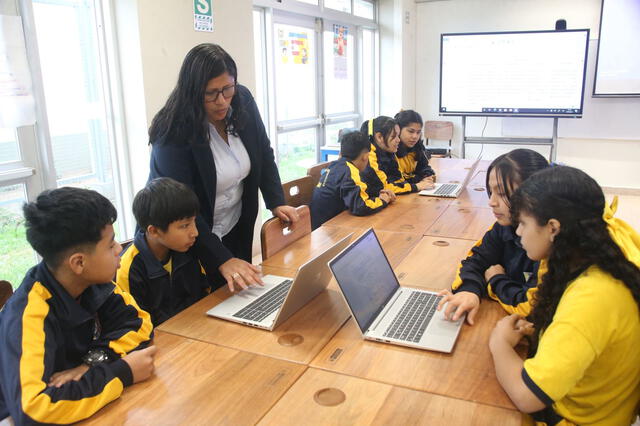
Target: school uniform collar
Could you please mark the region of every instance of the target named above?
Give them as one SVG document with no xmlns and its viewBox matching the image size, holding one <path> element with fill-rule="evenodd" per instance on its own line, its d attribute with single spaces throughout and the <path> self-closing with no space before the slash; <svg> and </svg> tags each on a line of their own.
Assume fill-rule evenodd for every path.
<svg viewBox="0 0 640 426">
<path fill-rule="evenodd" d="M 44 261 L 37 265 L 36 279 L 51 292 L 53 297 L 57 315 L 59 315 L 61 321 L 72 327 L 79 325 L 94 319 L 96 313 L 113 291 L 114 285 L 110 283 L 94 284 L 87 288 L 80 296 L 78 300 L 74 299 L 60 283 L 55 278 L 46 265 Z"/>
<path fill-rule="evenodd" d="M 153 255 L 146 241 L 145 234 L 142 230 L 138 230 L 134 238 L 134 244 L 139 251 L 139 255 L 143 262 L 149 278 L 154 279 L 168 274 L 162 263 Z M 169 250 L 169 255 L 172 260 L 172 270 L 174 271 L 188 263 L 190 259 L 186 253 L 182 253 Z"/>
</svg>

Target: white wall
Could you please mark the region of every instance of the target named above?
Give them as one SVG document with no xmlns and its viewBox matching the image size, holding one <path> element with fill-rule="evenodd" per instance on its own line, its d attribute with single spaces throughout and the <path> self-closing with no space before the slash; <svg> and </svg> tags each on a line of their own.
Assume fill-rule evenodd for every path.
<svg viewBox="0 0 640 426">
<path fill-rule="evenodd" d="M 193 28 L 193 0 L 119 0 L 115 2 L 115 15 L 120 55 L 121 74 L 125 97 L 124 102 L 126 127 L 134 193 L 144 185 L 148 176 L 149 152 L 147 131 L 155 114 L 164 104 L 176 82 L 180 66 L 185 55 L 195 45 L 206 42 L 219 44 L 234 58 L 238 67 L 238 81 L 254 92 L 255 86 L 252 4 L 252 0 L 213 0 L 214 32 L 196 32 Z"/>
<path fill-rule="evenodd" d="M 556 19 L 567 19 L 567 28 L 590 28 L 592 40 L 598 37 L 600 6 L 601 0 L 450 0 L 421 3 L 417 4 L 417 22 L 415 43 L 416 61 L 415 87 L 416 97 L 415 107 L 422 114 L 424 119 L 440 119 L 453 121 L 455 125 L 454 141 L 459 149 L 461 138 L 461 119 L 456 117 L 442 117 L 438 116 L 439 90 L 439 52 L 440 34 L 446 32 L 471 32 L 554 29 Z M 640 168 L 637 160 L 640 159 L 640 134 L 630 140 L 574 138 L 559 137 L 557 160 L 582 169 L 592 176 L 603 186 L 625 188 L 640 188 Z M 500 136 L 503 131 L 500 118 L 490 119 L 484 136 Z M 482 157 L 488 159 L 511 148 L 485 145 Z M 468 145 L 467 153 L 470 158 L 478 152 L 479 147 Z M 590 96 L 591 88 L 587 86 L 585 96 Z M 640 103 L 640 99 L 633 99 L 626 102 Z"/>
</svg>

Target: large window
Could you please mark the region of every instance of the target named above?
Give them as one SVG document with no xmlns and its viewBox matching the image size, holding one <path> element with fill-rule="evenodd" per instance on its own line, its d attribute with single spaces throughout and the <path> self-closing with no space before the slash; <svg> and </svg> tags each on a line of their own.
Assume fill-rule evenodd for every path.
<svg viewBox="0 0 640 426">
<path fill-rule="evenodd" d="M 36 257 L 26 241 L 21 208 L 23 203 L 32 200 L 44 189 L 65 186 L 72 186 L 94 189 L 109 198 L 118 209 L 117 236 L 122 239 L 128 237 L 133 227 L 127 220 L 130 215 L 129 208 L 123 208 L 121 188 L 125 187 L 119 179 L 114 132 L 114 105 L 112 93 L 116 89 L 109 79 L 107 62 L 110 55 L 106 36 L 102 0 L 16 0 L 22 19 L 35 101 L 39 107 L 35 125 L 0 130 L 0 227 L 0 244 L 3 248 L 0 260 L 0 277 L 17 286 L 28 268 L 34 264 Z"/>
<path fill-rule="evenodd" d="M 300 6 L 298 15 L 283 11 L 276 3 L 269 3 L 267 7 L 254 9 L 254 30 L 260 30 L 259 34 L 254 34 L 256 63 L 264 68 L 256 68 L 256 96 L 269 119 L 270 136 L 283 182 L 305 175 L 306 169 L 326 157 L 327 152 L 335 153 L 338 149 L 338 134 L 341 129 L 359 127 L 363 120 L 372 116 L 377 110 L 376 36 L 377 28 L 374 18 L 374 2 L 366 0 L 301 1 L 318 7 Z M 268 2 L 256 0 L 256 4 Z"/>
</svg>

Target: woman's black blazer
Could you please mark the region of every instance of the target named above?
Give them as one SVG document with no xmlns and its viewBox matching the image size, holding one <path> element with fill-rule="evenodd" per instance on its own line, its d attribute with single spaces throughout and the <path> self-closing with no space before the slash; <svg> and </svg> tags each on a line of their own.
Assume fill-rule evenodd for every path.
<svg viewBox="0 0 640 426">
<path fill-rule="evenodd" d="M 190 144 L 185 141 L 172 140 L 162 137 L 152 142 L 149 180 L 159 177 L 170 177 L 185 184 L 195 191 L 200 203 L 200 212 L 196 219 L 199 236 L 194 247 L 210 277 L 217 276 L 217 268 L 232 257 L 239 257 L 250 262 L 254 225 L 258 211 L 258 189 L 261 190 L 267 208 L 271 209 L 284 204 L 284 196 L 280 179 L 273 152 L 256 104 L 249 90 L 242 85 L 238 85 L 231 105 L 234 111 L 244 111 L 244 123 L 238 134 L 248 153 L 251 166 L 249 175 L 244 180 L 241 215 L 237 226 L 239 239 L 235 244 L 237 252 L 233 253 L 223 245 L 220 239 L 212 233 L 213 217 L 216 194 L 216 167 L 208 139 Z"/>
</svg>

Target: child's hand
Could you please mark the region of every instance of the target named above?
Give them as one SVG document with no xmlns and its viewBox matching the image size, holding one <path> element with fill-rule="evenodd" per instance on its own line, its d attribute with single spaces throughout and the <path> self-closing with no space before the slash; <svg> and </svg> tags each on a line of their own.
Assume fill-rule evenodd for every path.
<svg viewBox="0 0 640 426">
<path fill-rule="evenodd" d="M 81 379 L 84 374 L 89 370 L 89 366 L 83 363 L 74 368 L 69 369 L 54 373 L 51 377 L 49 381 L 48 386 L 58 388 L 67 383 L 73 381 L 77 381 Z"/>
<path fill-rule="evenodd" d="M 445 303 L 447 304 L 444 314 L 445 318 L 456 322 L 465 312 L 468 312 L 466 319 L 469 325 L 473 325 L 475 321 L 475 318 L 479 309 L 480 301 L 479 297 L 475 294 L 471 292 L 464 291 L 454 294 L 448 290 L 443 290 L 438 294 L 444 298 L 438 303 L 437 311 L 441 310 Z"/>
<path fill-rule="evenodd" d="M 518 331 L 522 332 L 524 336 L 525 335 L 532 336 L 535 331 L 533 323 L 530 322 L 523 318 L 522 318 L 517 321 L 515 326 Z"/>
<path fill-rule="evenodd" d="M 484 275 L 487 284 L 491 278 L 496 275 L 501 275 L 506 274 L 506 272 L 502 265 L 498 264 L 490 266 L 485 272 Z"/>
<path fill-rule="evenodd" d="M 393 203 L 396 199 L 396 194 L 392 191 L 384 189 L 380 191 L 380 198 L 384 200 L 388 203 Z M 383 197 L 384 194 L 384 199 Z"/>
<path fill-rule="evenodd" d="M 157 347 L 152 345 L 144 349 L 131 352 L 122 358 L 129 366 L 132 372 L 133 382 L 136 383 L 147 379 L 154 373 L 154 358 L 157 351 Z"/>
<path fill-rule="evenodd" d="M 435 177 L 431 176 L 430 176 L 421 180 L 417 185 L 418 190 L 432 189 L 435 185 L 434 180 L 435 182 Z"/>
<path fill-rule="evenodd" d="M 522 337 L 530 332 L 534 329 L 525 324 L 530 324 L 520 316 L 516 314 L 512 314 L 503 318 L 497 322 L 490 337 L 490 346 L 503 343 L 508 345 L 512 348 L 516 346 L 520 341 Z"/>
</svg>

